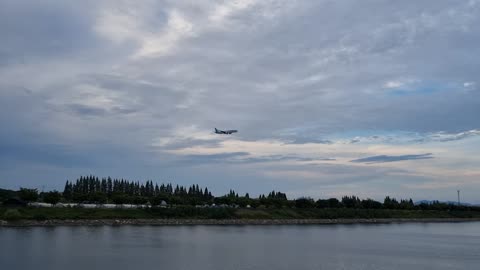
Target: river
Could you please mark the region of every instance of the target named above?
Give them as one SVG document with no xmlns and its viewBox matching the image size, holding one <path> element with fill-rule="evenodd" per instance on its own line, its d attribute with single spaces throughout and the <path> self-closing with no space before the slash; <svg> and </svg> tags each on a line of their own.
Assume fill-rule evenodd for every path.
<svg viewBox="0 0 480 270">
<path fill-rule="evenodd" d="M 480 222 L 467 222 L 463 223 L 424 223 L 345 225 L 303 225 L 245 226 L 121 226 L 0 228 L 0 269 L 68 270 L 85 269 L 117 270 L 122 269 L 186 269 L 205 270 L 276 269 L 406 269 L 410 270 L 423 269 L 480 269 Z"/>
</svg>

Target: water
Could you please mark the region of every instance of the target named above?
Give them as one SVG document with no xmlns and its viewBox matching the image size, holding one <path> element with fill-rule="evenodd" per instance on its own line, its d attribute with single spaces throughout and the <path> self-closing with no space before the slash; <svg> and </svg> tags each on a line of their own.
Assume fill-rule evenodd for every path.
<svg viewBox="0 0 480 270">
<path fill-rule="evenodd" d="M 265 226 L 134 226 L 108 227 L 0 228 L 0 269 L 26 269 L 47 270 L 94 269 L 194 269 L 198 270 L 261 269 L 399 269 L 480 269 L 480 222 L 470 223 L 389 224 L 380 225 L 331 225 Z"/>
</svg>

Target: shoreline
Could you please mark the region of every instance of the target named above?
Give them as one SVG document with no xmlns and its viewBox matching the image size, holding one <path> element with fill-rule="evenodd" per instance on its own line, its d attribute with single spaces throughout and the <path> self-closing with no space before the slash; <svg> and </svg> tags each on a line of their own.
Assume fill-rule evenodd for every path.
<svg viewBox="0 0 480 270">
<path fill-rule="evenodd" d="M 68 219 L 62 220 L 58 219 L 44 220 L 26 220 L 10 221 L 0 220 L 0 227 L 37 227 L 72 226 L 122 226 L 126 225 L 147 226 L 160 226 L 183 225 L 261 225 L 317 225 L 350 224 L 380 224 L 403 223 L 444 223 L 467 222 L 479 222 L 480 218 L 389 218 L 385 219 L 74 219 Z"/>
</svg>

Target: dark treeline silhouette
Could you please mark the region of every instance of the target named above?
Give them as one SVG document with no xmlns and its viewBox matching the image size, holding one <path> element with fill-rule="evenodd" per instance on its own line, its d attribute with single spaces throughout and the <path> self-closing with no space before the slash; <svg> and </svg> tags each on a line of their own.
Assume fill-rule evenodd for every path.
<svg viewBox="0 0 480 270">
<path fill-rule="evenodd" d="M 16 192 L 19 198 L 27 202 L 42 201 L 48 203 L 55 204 L 59 202 L 88 203 L 103 204 L 107 203 L 118 204 L 149 204 L 153 206 L 160 205 L 163 201 L 170 206 L 193 205 L 209 205 L 237 207 L 266 208 L 293 208 L 308 209 L 317 208 L 321 209 L 328 208 L 376 209 L 419 210 L 469 210 L 480 211 L 480 207 L 451 204 L 434 201 L 430 203 L 414 204 L 411 198 L 398 200 L 388 196 L 381 202 L 371 199 L 361 199 L 355 196 L 345 196 L 340 199 L 334 198 L 313 200 L 312 198 L 305 197 L 289 200 L 285 193 L 273 191 L 266 195 L 261 195 L 257 198 L 251 198 L 248 193 L 241 196 L 233 190 L 222 196 L 215 197 L 209 190 L 198 185 L 184 186 L 177 185 L 173 186 L 171 183 L 159 185 L 150 180 L 143 183 L 121 179 L 113 179 L 109 177 L 100 179 L 94 176 L 82 176 L 74 181 L 67 181 L 63 192 L 52 191 L 39 193 L 36 189 L 28 189 L 22 188 Z"/>
<path fill-rule="evenodd" d="M 63 193 L 63 197 L 67 202 L 90 203 L 104 203 L 127 204 L 142 204 L 149 203 L 153 205 L 157 205 L 164 201 L 174 204 L 180 204 L 195 205 L 208 203 L 212 201 L 213 197 L 208 188 L 201 188 L 197 185 L 193 185 L 189 187 L 176 185 L 175 188 L 171 183 L 158 185 L 152 181 L 148 181 L 145 183 L 130 181 L 122 179 L 113 179 L 110 177 L 100 179 L 94 176 L 82 176 L 74 182 L 67 181 Z"/>
</svg>

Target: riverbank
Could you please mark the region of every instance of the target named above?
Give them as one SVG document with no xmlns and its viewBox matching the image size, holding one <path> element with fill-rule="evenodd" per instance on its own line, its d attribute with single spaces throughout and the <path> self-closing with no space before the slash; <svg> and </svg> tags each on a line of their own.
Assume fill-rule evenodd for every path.
<svg viewBox="0 0 480 270">
<path fill-rule="evenodd" d="M 151 226 L 160 225 L 300 225 L 343 224 L 375 224 L 398 223 L 435 223 L 469 222 L 480 221 L 480 218 L 439 218 L 409 219 L 391 218 L 393 219 L 107 219 L 75 220 L 71 219 L 63 220 L 56 219 L 48 220 L 24 220 L 10 221 L 0 220 L 0 227 L 10 227 L 59 226 L 109 226 L 132 225 L 147 225 Z"/>
<path fill-rule="evenodd" d="M 437 222 L 480 221 L 480 211 L 448 211 L 414 210 L 370 209 L 349 209 L 345 208 L 319 209 L 288 209 L 282 208 L 260 209 L 243 209 L 221 208 L 217 209 L 188 207 L 166 208 L 136 209 L 95 209 L 73 208 L 40 208 L 25 207 L 21 208 L 0 208 L 0 226 L 28 226 L 93 225 L 181 225 L 187 225 L 191 224 L 200 225 L 252 225 L 263 224 L 267 225 L 300 224 L 375 223 L 408 222 Z"/>
</svg>

